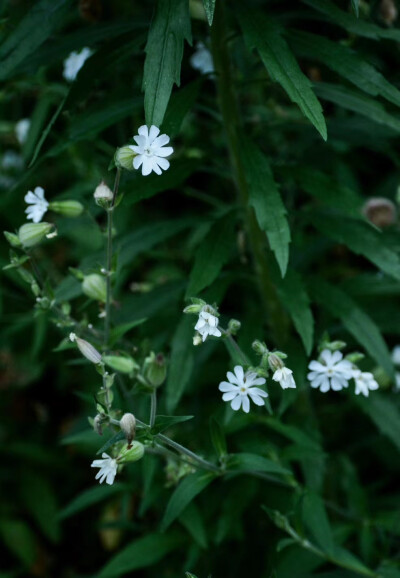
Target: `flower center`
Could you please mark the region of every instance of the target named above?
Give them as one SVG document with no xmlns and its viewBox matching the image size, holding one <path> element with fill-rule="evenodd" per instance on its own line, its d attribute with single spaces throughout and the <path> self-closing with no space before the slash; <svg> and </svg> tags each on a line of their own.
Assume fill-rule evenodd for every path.
<svg viewBox="0 0 400 578">
<path fill-rule="evenodd" d="M 332 369 L 328 369 L 328 372 L 326 372 L 330 375 L 334 374 L 333 373 L 333 370 Z"/>
<path fill-rule="evenodd" d="M 240 390 L 241 392 L 245 392 L 246 390 L 246 388 L 245 387 L 241 387 Z"/>
<path fill-rule="evenodd" d="M 147 156 L 153 156 L 153 152 L 150 146 L 148 146 L 144 148 L 144 154 Z"/>
</svg>

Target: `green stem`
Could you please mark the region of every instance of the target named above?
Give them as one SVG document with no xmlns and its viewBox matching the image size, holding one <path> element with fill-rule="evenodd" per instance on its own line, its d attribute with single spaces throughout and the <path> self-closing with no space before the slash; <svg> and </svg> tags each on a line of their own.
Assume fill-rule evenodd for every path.
<svg viewBox="0 0 400 578">
<path fill-rule="evenodd" d="M 111 302 L 112 298 L 111 277 L 113 250 L 112 242 L 113 226 L 113 213 L 119 186 L 121 171 L 118 167 L 114 183 L 113 196 L 110 207 L 107 210 L 107 237 L 106 260 L 106 297 L 105 312 L 104 335 L 104 346 L 107 347 L 109 343 L 109 339 L 111 319 Z"/>
<path fill-rule="evenodd" d="M 270 280 L 266 246 L 266 238 L 264 232 L 260 230 L 253 209 L 249 205 L 249 195 L 245 172 L 240 152 L 240 142 L 239 137 L 241 124 L 233 80 L 231 74 L 231 64 L 226 40 L 228 36 L 225 21 L 225 8 L 223 0 L 219 0 L 216 4 L 214 18 L 211 33 L 212 50 L 216 75 L 219 102 L 227 138 L 231 164 L 240 201 L 245 212 L 245 220 L 262 302 L 275 337 L 278 343 L 283 341 L 282 328 L 282 321 L 285 317 L 278 301 L 275 288 Z"/>
<path fill-rule="evenodd" d="M 149 421 L 150 428 L 153 428 L 155 423 L 157 406 L 157 396 L 156 389 L 154 388 L 151 394 L 151 398 L 150 419 L 150 423 Z"/>
</svg>

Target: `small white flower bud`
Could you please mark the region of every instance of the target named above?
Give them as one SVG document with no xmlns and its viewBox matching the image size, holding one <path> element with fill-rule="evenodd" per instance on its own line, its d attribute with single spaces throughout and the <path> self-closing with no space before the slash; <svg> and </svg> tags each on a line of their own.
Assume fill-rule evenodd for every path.
<svg viewBox="0 0 400 578">
<path fill-rule="evenodd" d="M 268 362 L 271 369 L 271 370 L 275 372 L 275 371 L 284 367 L 284 363 L 283 363 L 282 359 L 272 352 L 268 357 Z"/>
<path fill-rule="evenodd" d="M 64 201 L 57 201 L 49 203 L 49 209 L 57 213 L 67 217 L 76 217 L 81 215 L 84 210 L 84 206 L 80 202 L 73 200 L 68 200 Z"/>
<path fill-rule="evenodd" d="M 18 237 L 20 242 L 24 247 L 29 248 L 34 246 L 42 242 L 51 232 L 54 228 L 54 225 L 46 222 L 39 223 L 28 223 L 21 226 L 18 233 Z"/>
<path fill-rule="evenodd" d="M 127 170 L 134 170 L 133 159 L 137 156 L 130 145 L 127 145 L 117 149 L 114 157 L 114 161 L 117 167 L 123 168 Z"/>
<path fill-rule="evenodd" d="M 202 344 L 203 341 L 201 335 L 198 333 L 196 333 L 193 338 L 193 344 L 194 346 L 198 346 Z"/>
<path fill-rule="evenodd" d="M 97 187 L 94 192 L 94 198 L 96 202 L 108 202 L 112 201 L 113 197 L 113 193 L 111 190 L 104 181 L 101 181 L 101 182 Z"/>
<path fill-rule="evenodd" d="M 384 228 L 394 224 L 397 219 L 397 211 L 394 203 L 390 200 L 383 197 L 372 197 L 364 205 L 362 211 L 365 216 L 371 223 L 380 228 Z"/>
<path fill-rule="evenodd" d="M 107 290 L 107 286 L 104 277 L 98 274 L 92 274 L 85 276 L 82 285 L 82 290 L 84 294 L 93 299 L 104 303 L 106 300 Z"/>
<path fill-rule="evenodd" d="M 135 437 L 136 427 L 136 419 L 132 413 L 127 413 L 123 415 L 120 421 L 120 427 L 124 434 L 129 445 Z"/>
<path fill-rule="evenodd" d="M 90 343 L 85 340 L 80 338 L 74 333 L 70 333 L 69 338 L 72 342 L 76 342 L 78 348 L 84 357 L 96 365 L 102 362 L 102 356 Z"/>
</svg>

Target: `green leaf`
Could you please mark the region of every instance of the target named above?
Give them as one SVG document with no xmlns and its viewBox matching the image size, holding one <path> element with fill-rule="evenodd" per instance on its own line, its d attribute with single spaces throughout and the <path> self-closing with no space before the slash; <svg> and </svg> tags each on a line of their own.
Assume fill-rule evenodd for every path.
<svg viewBox="0 0 400 578">
<path fill-rule="evenodd" d="M 125 491 L 129 491 L 129 486 L 124 484 L 116 483 L 112 485 L 102 485 L 91 487 L 81 493 L 75 498 L 64 508 L 59 513 L 59 518 L 63 520 L 70 517 L 83 510 L 91 506 L 109 498 L 117 494 Z"/>
<path fill-rule="evenodd" d="M 227 464 L 230 470 L 243 472 L 254 471 L 286 475 L 291 474 L 290 470 L 269 459 L 259 455 L 247 453 L 238 453 L 230 456 Z"/>
<path fill-rule="evenodd" d="M 186 528 L 193 538 L 201 548 L 207 548 L 207 535 L 204 522 L 202 516 L 198 507 L 197 507 L 193 501 L 184 511 L 179 517 L 179 520 L 185 528 Z"/>
<path fill-rule="evenodd" d="M 400 257 L 389 245 L 382 233 L 368 223 L 338 215 L 329 214 L 321 212 L 313 213 L 312 224 L 324 235 L 332 239 L 336 242 L 347 246 L 352 252 L 362 255 L 370 261 L 377 267 L 394 278 L 400 280 Z"/>
<path fill-rule="evenodd" d="M 27 567 L 32 568 L 36 561 L 39 554 L 38 546 L 35 535 L 28 525 L 23 521 L 15 519 L 7 519 L 3 518 L 0 522 L 0 534 L 6 547 Z"/>
<path fill-rule="evenodd" d="M 168 411 L 172 412 L 178 404 L 191 377 L 193 366 L 193 319 L 189 316 L 183 316 L 174 336 L 172 342 L 171 356 L 166 387 L 166 404 Z"/>
<path fill-rule="evenodd" d="M 210 416 L 210 433 L 212 442 L 216 452 L 219 457 L 225 456 L 227 453 L 227 448 L 225 434 L 223 429 L 221 425 L 214 416 Z"/>
<path fill-rule="evenodd" d="M 286 215 L 286 209 L 282 201 L 280 194 L 267 158 L 255 144 L 243 137 L 241 137 L 241 153 L 247 182 L 249 190 L 249 203 L 254 208 L 257 220 L 262 230 L 266 232 L 271 249 L 274 253 L 283 277 L 285 276 L 289 258 L 290 231 Z"/>
<path fill-rule="evenodd" d="M 317 60 L 355 85 L 360 89 L 373 96 L 381 96 L 390 102 L 398 106 L 400 105 L 400 92 L 396 87 L 386 80 L 382 74 L 366 61 L 356 52 L 347 46 L 338 42 L 334 42 L 326 38 L 321 36 L 300 31 L 291 31 L 289 37 L 289 41 L 292 47 L 303 56 L 313 61 Z"/>
<path fill-rule="evenodd" d="M 398 450 L 400 450 L 400 410 L 395 406 L 391 400 L 375 392 L 367 398 L 361 396 L 357 397 L 357 403 L 376 425 L 379 430 L 391 440 Z"/>
<path fill-rule="evenodd" d="M 181 540 L 180 535 L 173 533 L 169 533 L 168 535 L 156 533 L 152 533 L 144 537 L 138 538 L 115 555 L 97 575 L 97 578 L 109 578 L 152 566 L 164 558 L 169 553 L 179 547 Z"/>
<path fill-rule="evenodd" d="M 110 448 L 112 446 L 117 443 L 126 439 L 126 437 L 123 431 L 119 431 L 119 432 L 112 436 L 96 453 L 96 455 L 98 455 L 104 452 Z"/>
<path fill-rule="evenodd" d="M 310 80 L 304 75 L 286 42 L 282 37 L 278 24 L 270 18 L 254 11 L 244 9 L 239 12 L 239 23 L 243 30 L 245 41 L 249 49 L 256 48 L 272 80 L 278 82 L 286 92 L 291 100 L 297 104 L 303 113 L 316 128 L 325 141 L 327 137 L 326 125 L 321 106 L 312 89 Z"/>
<path fill-rule="evenodd" d="M 199 471 L 186 477 L 185 477 L 177 487 L 171 497 L 167 506 L 161 525 L 161 530 L 165 531 L 176 518 L 179 517 L 192 500 L 199 494 L 215 479 L 215 475 L 211 473 Z"/>
<path fill-rule="evenodd" d="M 300 275 L 293 269 L 289 269 L 284 279 L 281 279 L 279 275 L 274 276 L 274 281 L 276 285 L 278 297 L 282 305 L 288 312 L 298 333 L 300 336 L 307 354 L 310 355 L 313 346 L 314 324 L 314 320 L 310 305 L 310 300 L 306 288 Z"/>
<path fill-rule="evenodd" d="M 58 508 L 54 489 L 45 477 L 32 471 L 26 470 L 21 480 L 21 494 L 27 508 L 35 520 L 46 537 L 52 542 L 57 543 L 60 538 L 60 528 L 57 513 Z"/>
<path fill-rule="evenodd" d="M 316 494 L 308 492 L 303 496 L 301 504 L 303 520 L 306 526 L 311 533 L 316 542 L 327 554 L 331 555 L 335 548 L 334 541 L 331 528 L 323 500 Z"/>
<path fill-rule="evenodd" d="M 186 297 L 194 296 L 213 283 L 217 278 L 222 268 L 228 261 L 235 245 L 234 240 L 234 233 L 235 221 L 233 215 L 229 213 L 214 223 L 206 237 L 201 243 L 196 253 L 194 265 L 190 274 L 189 283 L 186 293 Z"/>
<path fill-rule="evenodd" d="M 211 27 L 213 20 L 216 0 L 203 0 L 203 3 L 207 18 L 209 24 Z"/>
<path fill-rule="evenodd" d="M 350 110 L 367 118 L 375 122 L 386 126 L 396 131 L 400 131 L 400 119 L 392 115 L 388 114 L 382 104 L 372 99 L 367 97 L 361 93 L 339 85 L 318 82 L 315 86 L 316 93 L 323 99 L 334 103 L 343 108 Z"/>
<path fill-rule="evenodd" d="M 62 100 L 54 113 L 42 134 L 35 148 L 33 156 L 31 160 L 28 168 L 32 166 L 35 162 L 46 139 L 63 108 L 66 101 L 69 93 L 67 93 Z"/>
<path fill-rule="evenodd" d="M 323 307 L 328 310 L 331 315 L 340 319 L 345 327 L 366 350 L 377 363 L 384 368 L 389 375 L 393 375 L 393 366 L 390 354 L 386 344 L 378 328 L 372 319 L 345 293 L 341 290 L 327 283 L 320 278 L 313 278 L 309 284 L 309 290 L 315 300 Z"/>
<path fill-rule="evenodd" d="M 152 21 L 145 50 L 146 58 L 144 66 L 143 87 L 145 94 L 144 102 L 146 125 L 161 126 L 174 83 L 180 86 L 180 73 L 183 50 L 184 38 L 191 44 L 191 34 L 189 4 L 186 0 L 158 0 L 155 15 Z"/>
<path fill-rule="evenodd" d="M 30 57 L 35 51 L 56 29 L 62 25 L 70 9 L 71 3 L 67 0 L 42 0 L 39 2 L 35 2 L 25 16 L 19 23 L 15 29 L 2 44 L 0 48 L 0 80 L 3 80 L 11 76 L 17 66 L 22 63 L 25 59 Z"/>
<path fill-rule="evenodd" d="M 110 334 L 110 345 L 113 345 L 120 340 L 123 336 L 134 328 L 146 322 L 148 319 L 144 318 L 121 324 L 111 329 Z"/>
<path fill-rule="evenodd" d="M 359 0 L 351 0 L 352 9 L 358 19 L 359 16 Z"/>
<path fill-rule="evenodd" d="M 162 126 L 162 131 L 172 138 L 180 132 L 181 126 L 186 115 L 192 108 L 197 98 L 202 83 L 202 79 L 199 79 L 188 84 L 183 88 L 173 94 L 169 102 Z"/>
<path fill-rule="evenodd" d="M 195 416 L 173 416 L 157 415 L 155 421 L 154 425 L 151 431 L 152 434 L 162 433 L 162 432 L 179 423 L 182 423 L 191 419 Z"/>
</svg>

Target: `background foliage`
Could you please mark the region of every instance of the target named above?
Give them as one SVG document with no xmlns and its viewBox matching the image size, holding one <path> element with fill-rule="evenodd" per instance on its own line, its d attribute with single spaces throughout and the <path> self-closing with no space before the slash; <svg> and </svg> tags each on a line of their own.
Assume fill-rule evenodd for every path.
<svg viewBox="0 0 400 578">
<path fill-rule="evenodd" d="M 154 2 L 41 0 L 33 3 L 18 0 L 1 3 L 0 91 L 2 164 L 0 201 L 3 229 L 13 231 L 22 224 L 25 192 L 40 184 L 50 200 L 74 197 L 89 209 L 77 219 L 54 218 L 60 237 L 36 250 L 42 269 L 56 288 L 56 302 L 71 301 L 75 316 L 97 323 L 98 307 L 82 295 L 80 283 L 67 272 L 70 265 L 89 273 L 104 263 L 104 216 L 91 195 L 102 177 L 111 185 L 114 174 L 107 171 L 117 146 L 125 145 L 143 122 L 158 124 L 172 139 L 175 152 L 168 172 L 143 178 L 138 172 L 122 174 L 123 204 L 115 216 L 115 243 L 118 255 L 112 323 L 124 331 L 130 348 L 162 350 L 170 356 L 168 378 L 160 394 L 160 413 L 195 417 L 168 430 L 169 435 L 216 462 L 226 444 L 234 472 L 217 479 L 199 470 L 178 484 L 176 468 L 151 455 L 125 469 L 114 486 L 95 486 L 90 462 L 103 441 L 87 425 L 99 376 L 70 351 L 57 351 L 65 331 L 49 323 L 50 313 L 33 309 L 34 298 L 14 270 L 4 271 L 1 284 L 1 306 L 0 533 L 5 546 L 0 562 L 1 576 L 111 577 L 131 574 L 152 577 L 183 576 L 186 570 L 201 576 L 239 576 L 348 578 L 359 575 L 392 578 L 400 577 L 399 539 L 400 399 L 393 387 L 395 373 L 388 347 L 399 342 L 400 242 L 398 220 L 380 229 L 366 219 L 361 208 L 370 197 L 386 197 L 396 203 L 398 182 L 400 29 L 384 1 L 308 0 L 227 2 L 204 0 L 205 14 L 201 3 L 172 0 Z M 210 341 L 195 349 L 192 344 L 193 321 L 181 315 L 185 299 L 194 294 L 219 305 L 224 319 L 241 319 L 240 344 L 250 355 L 255 337 L 288 352 L 298 388 L 283 392 L 270 388 L 271 415 L 263 408 L 246 417 L 223 407 L 217 387 L 229 367 L 229 355 L 221 343 Z M 307 364 L 325 330 L 367 354 L 365 368 L 378 374 L 382 389 L 361 400 L 348 392 L 324 395 L 311 390 L 306 380 Z M 62 62 L 70 52 L 87 46 L 95 51 L 72 85 L 62 78 Z M 211 47 L 217 74 L 202 76 L 190 66 L 190 58 L 199 40 Z M 149 397 L 116 392 L 120 407 L 147 420 Z M 29 136 L 21 150 L 13 132 L 17 120 L 31 118 Z M 4 159 L 8 150 L 22 154 L 23 165 L 10 168 Z M 1 244 L 1 264 L 7 265 L 9 246 Z"/>
</svg>

